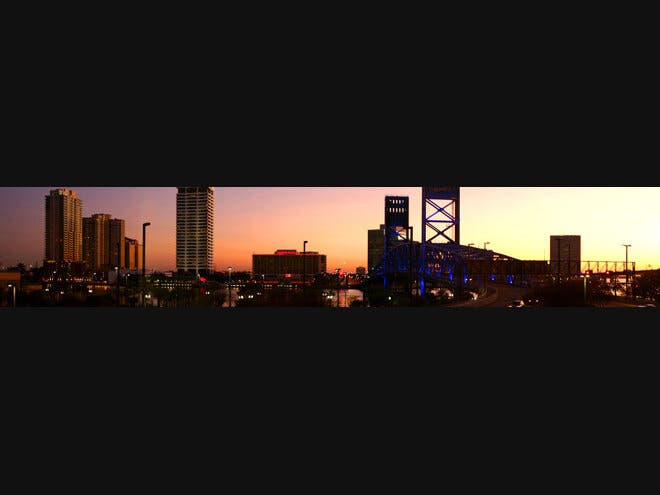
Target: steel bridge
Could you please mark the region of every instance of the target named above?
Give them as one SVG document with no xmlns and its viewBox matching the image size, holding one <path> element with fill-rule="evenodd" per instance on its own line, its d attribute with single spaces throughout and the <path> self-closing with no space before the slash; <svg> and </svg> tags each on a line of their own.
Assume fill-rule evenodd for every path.
<svg viewBox="0 0 660 495">
<path fill-rule="evenodd" d="M 408 274 L 409 283 L 417 285 L 419 294 L 423 295 L 426 283 L 430 281 L 447 285 L 460 285 L 469 283 L 473 279 L 506 282 L 510 284 L 531 286 L 533 282 L 554 277 L 558 279 L 576 277 L 586 273 L 614 275 L 635 273 L 635 262 L 613 261 L 580 261 L 564 260 L 558 261 L 522 260 L 490 250 L 460 244 L 460 187 L 422 187 L 422 223 L 421 242 L 413 242 L 412 229 L 408 224 L 408 197 L 385 197 L 385 242 L 383 256 L 372 274 L 382 277 L 385 289 L 393 274 Z"/>
</svg>

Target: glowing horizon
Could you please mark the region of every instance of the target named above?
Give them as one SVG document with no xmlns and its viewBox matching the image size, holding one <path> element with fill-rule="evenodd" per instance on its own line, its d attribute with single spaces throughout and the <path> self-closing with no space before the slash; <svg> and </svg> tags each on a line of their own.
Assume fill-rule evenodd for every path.
<svg viewBox="0 0 660 495">
<path fill-rule="evenodd" d="M 621 261 L 625 259 L 625 249 L 621 244 L 631 244 L 629 259 L 636 262 L 636 269 L 660 268 L 660 188 L 570 187 L 461 187 L 461 244 L 473 243 L 478 247 L 489 241 L 488 249 L 522 259 L 548 259 L 550 236 L 575 234 L 582 237 L 582 260 L 602 260 Z M 421 224 L 421 187 L 215 187 L 214 270 L 223 271 L 230 265 L 235 270 L 251 270 L 252 254 L 274 253 L 278 249 L 303 249 L 303 241 L 307 240 L 307 250 L 327 255 L 327 271 L 338 268 L 353 272 L 357 266 L 367 267 L 367 230 L 378 228 L 383 222 L 384 196 L 389 195 L 410 196 L 410 222 L 419 241 Z M 98 213 L 107 213 L 126 222 L 125 235 L 142 242 L 142 222 L 152 222 L 147 229 L 147 268 L 162 271 L 175 270 L 176 228 L 176 187 L 86 187 L 55 186 L 51 187 L 0 187 L 0 261 L 5 265 L 42 263 L 44 254 L 44 198 L 50 190 L 62 187 L 75 191 L 82 201 L 83 218 Z"/>
</svg>

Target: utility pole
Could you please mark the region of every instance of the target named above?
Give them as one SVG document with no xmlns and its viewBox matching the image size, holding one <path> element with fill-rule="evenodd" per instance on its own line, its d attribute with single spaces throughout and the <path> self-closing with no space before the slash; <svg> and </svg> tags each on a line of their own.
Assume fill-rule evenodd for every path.
<svg viewBox="0 0 660 495">
<path fill-rule="evenodd" d="M 626 249 L 625 273 L 626 275 L 626 289 L 625 294 L 626 292 L 626 297 L 629 297 L 629 280 L 628 259 L 628 250 L 630 246 L 631 248 L 631 244 L 623 244 L 623 245 Z"/>
<path fill-rule="evenodd" d="M 308 242 L 306 239 L 303 243 L 303 304 L 305 304 L 306 286 L 306 245 Z"/>
</svg>

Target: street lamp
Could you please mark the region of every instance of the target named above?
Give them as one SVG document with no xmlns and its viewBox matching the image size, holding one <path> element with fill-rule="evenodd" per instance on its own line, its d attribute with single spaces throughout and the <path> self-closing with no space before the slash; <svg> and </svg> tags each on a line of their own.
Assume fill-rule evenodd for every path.
<svg viewBox="0 0 660 495">
<path fill-rule="evenodd" d="M 146 282 L 146 227 L 151 225 L 150 221 L 143 223 L 143 251 L 142 262 L 143 266 L 142 271 L 143 278 Z"/>
<path fill-rule="evenodd" d="M 484 248 L 483 246 L 484 252 L 484 270 L 482 271 L 484 280 L 484 290 L 486 285 L 485 279 L 486 281 L 486 273 L 485 269 L 486 267 L 485 263 L 486 255 L 486 246 L 491 243 L 488 241 L 486 242 L 484 242 Z"/>
<path fill-rule="evenodd" d="M 303 243 L 303 293 L 305 292 L 306 276 L 306 245 L 308 242 L 306 239 Z"/>
<path fill-rule="evenodd" d="M 631 244 L 622 244 L 622 246 L 625 246 L 626 250 L 626 260 L 625 264 L 626 278 L 626 296 L 629 296 L 629 282 L 628 261 L 628 248 L 631 247 Z"/>
<path fill-rule="evenodd" d="M 587 279 L 589 278 L 589 274 L 588 272 L 583 275 L 582 276 L 584 281 L 583 285 L 584 289 L 584 304 L 586 307 L 587 295 Z"/>
<path fill-rule="evenodd" d="M 228 307 L 231 308 L 231 277 L 232 267 L 228 267 Z"/>
<path fill-rule="evenodd" d="M 16 305 L 16 288 L 15 284 L 8 284 L 8 288 L 12 288 L 13 296 L 13 306 L 15 309 Z"/>
<path fill-rule="evenodd" d="M 144 289 L 146 286 L 146 227 L 151 225 L 150 221 L 142 224 L 143 242 L 143 250 L 142 263 L 143 267 L 142 268 L 142 275 L 143 287 L 142 294 L 144 295 Z M 143 297 L 143 301 L 146 305 L 146 301 L 144 301 L 144 296 Z"/>
</svg>

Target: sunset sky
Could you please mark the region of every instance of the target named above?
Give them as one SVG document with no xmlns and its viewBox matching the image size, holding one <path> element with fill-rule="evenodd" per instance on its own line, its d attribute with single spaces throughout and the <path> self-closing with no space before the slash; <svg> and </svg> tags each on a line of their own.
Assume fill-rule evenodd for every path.
<svg viewBox="0 0 660 495">
<path fill-rule="evenodd" d="M 625 260 L 625 249 L 622 244 L 631 244 L 629 259 L 637 262 L 637 268 L 660 268 L 660 188 L 567 187 L 463 187 L 461 191 L 461 244 L 473 243 L 480 248 L 488 240 L 488 249 L 522 259 L 548 259 L 550 235 L 582 235 L 582 260 Z M 304 240 L 308 241 L 307 250 L 326 254 L 328 272 L 338 267 L 352 271 L 358 266 L 367 266 L 367 231 L 384 223 L 384 196 L 389 195 L 410 196 L 410 217 L 416 241 L 420 238 L 421 215 L 421 187 L 291 187 L 215 187 L 215 234 L 214 251 L 215 269 L 250 270 L 252 253 L 271 253 L 278 249 L 302 249 Z M 42 263 L 44 254 L 44 198 L 51 189 L 62 187 L 74 190 L 82 200 L 82 214 L 107 213 L 126 220 L 126 236 L 142 240 L 141 224 L 146 221 L 152 222 L 147 231 L 147 269 L 175 270 L 176 222 L 176 187 L 70 187 L 63 185 L 50 187 L 0 187 L 0 262 L 7 266 L 22 262 L 27 264 Z"/>
</svg>

